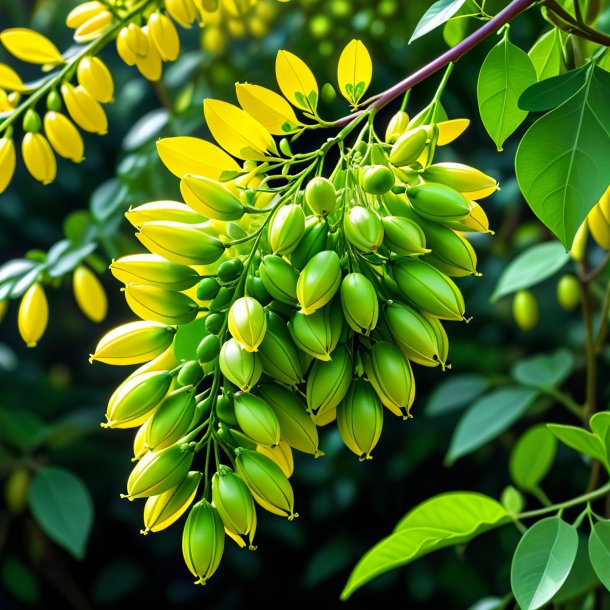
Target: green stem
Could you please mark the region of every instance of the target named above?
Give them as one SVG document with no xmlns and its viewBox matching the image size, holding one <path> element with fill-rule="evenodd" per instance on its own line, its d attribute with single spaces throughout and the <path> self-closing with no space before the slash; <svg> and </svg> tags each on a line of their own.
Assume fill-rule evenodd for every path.
<svg viewBox="0 0 610 610">
<path fill-rule="evenodd" d="M 581 290 L 581 304 L 583 323 L 586 335 L 586 395 L 583 416 L 585 423 L 596 410 L 596 381 L 597 373 L 596 368 L 597 364 L 595 346 L 595 341 L 593 331 L 593 322 L 590 283 L 589 277 L 585 265 L 581 262 L 579 269 L 579 275 Z"/>
<path fill-rule="evenodd" d="M 604 295 L 604 298 L 600 314 L 600 327 L 597 336 L 595 346 L 595 353 L 600 354 L 606 339 L 608 328 L 608 318 L 610 307 L 610 281 L 608 281 Z"/>
</svg>

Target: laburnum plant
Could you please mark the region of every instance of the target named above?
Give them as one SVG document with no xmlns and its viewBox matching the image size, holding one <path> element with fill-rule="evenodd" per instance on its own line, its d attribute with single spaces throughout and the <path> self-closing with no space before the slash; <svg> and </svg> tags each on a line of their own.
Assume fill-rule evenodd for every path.
<svg viewBox="0 0 610 610">
<path fill-rule="evenodd" d="M 363 462 L 370 460 L 386 426 L 403 426 L 405 437 L 417 431 L 417 387 L 421 366 L 438 370 L 439 389 L 425 410 L 434 417 L 468 405 L 456 426 L 446 453 L 446 466 L 486 445 L 533 412 L 544 417 L 522 433 L 509 452 L 510 485 L 497 499 L 473 489 L 446 491 L 415 506 L 354 565 L 339 598 L 346 600 L 376 577 L 445 547 L 461 547 L 494 528 L 512 527 L 522 535 L 512 554 L 506 596 L 482 600 L 480 608 L 535 610 L 574 601 L 577 608 L 594 608 L 610 587 L 610 524 L 605 506 L 610 492 L 610 414 L 599 404 L 598 362 L 607 334 L 610 286 L 606 279 L 610 245 L 610 36 L 604 32 L 609 10 L 594 1 L 514 0 L 494 15 L 474 0 L 441 0 L 429 6 L 412 32 L 411 42 L 442 26 L 450 48 L 387 90 L 366 98 L 374 66 L 364 41 L 354 38 L 341 50 L 336 71 L 336 88 L 349 104 L 349 113 L 339 118 L 320 117 L 321 87 L 306 62 L 288 49 L 278 50 L 275 61 L 276 90 L 244 81 L 234 86 L 238 105 L 211 97 L 203 100 L 204 120 L 216 143 L 189 135 L 159 138 L 155 144 L 162 163 L 179 181 L 180 200 L 159 199 L 131 206 L 124 214 L 143 250 L 106 261 L 136 319 L 109 330 L 91 351 L 90 362 L 133 367 L 109 397 L 102 428 L 133 429 L 133 465 L 123 498 L 143 502 L 143 533 L 182 528 L 182 557 L 196 584 L 206 584 L 220 568 L 227 544 L 253 551 L 260 543 L 256 525 L 268 513 L 292 522 L 301 510 L 291 482 L 297 452 L 324 461 L 321 433 L 335 427 L 345 449 Z M 2 189 L 9 188 L 16 160 L 14 122 L 22 119 L 22 158 L 31 176 L 43 183 L 55 179 L 55 153 L 78 163 L 83 154 L 78 128 L 103 133 L 108 130 L 102 105 L 113 100 L 112 78 L 95 53 L 112 39 L 121 58 L 151 80 L 160 79 L 162 62 L 175 60 L 181 50 L 173 21 L 186 28 L 219 8 L 217 2 L 167 1 L 122 4 L 88 2 L 75 7 L 66 20 L 81 47 L 64 57 L 48 39 L 33 31 L 13 28 L 0 33 L 0 42 L 16 57 L 56 70 L 37 83 L 25 84 L 10 65 L 0 66 L 0 82 L 7 90 L 0 143 Z M 466 278 L 485 283 L 473 243 L 495 237 L 486 209 L 503 185 L 493 176 L 443 152 L 469 128 L 470 118 L 447 115 L 443 102 L 464 55 L 482 43 L 491 46 L 479 70 L 476 98 L 491 153 L 498 154 L 530 114 L 540 114 L 522 134 L 513 163 L 518 189 L 549 237 L 510 260 L 493 288 L 491 303 L 510 297 L 515 325 L 527 333 L 541 320 L 535 286 L 560 273 L 556 302 L 567 311 L 582 308 L 584 402 L 560 388 L 577 366 L 569 349 L 523 359 L 500 381 L 441 376 L 451 370 L 450 334 L 458 324 L 469 324 L 475 304 L 465 302 L 460 285 Z M 89 318 L 103 320 L 108 303 L 85 262 L 98 246 L 94 235 L 76 244 L 66 239 L 43 257 L 11 261 L 0 269 L 0 300 L 20 299 L 18 322 L 21 338 L 32 347 L 42 339 L 49 318 L 43 283 L 74 272 L 74 291 Z M 553 467 L 558 441 L 588 463 L 591 479 L 580 495 L 553 503 L 540 485 Z M 522 12 L 541 11 L 546 28 L 527 52 L 510 40 Z M 411 91 L 442 74 L 430 103 L 411 109 Z M 322 130 L 330 134 L 315 151 L 300 147 L 302 135 Z M 221 4 L 236 19 L 251 3 L 233 1 Z M 382 109 L 402 97 L 401 109 L 387 117 Z M 46 103 L 42 120 L 37 106 Z"/>
</svg>

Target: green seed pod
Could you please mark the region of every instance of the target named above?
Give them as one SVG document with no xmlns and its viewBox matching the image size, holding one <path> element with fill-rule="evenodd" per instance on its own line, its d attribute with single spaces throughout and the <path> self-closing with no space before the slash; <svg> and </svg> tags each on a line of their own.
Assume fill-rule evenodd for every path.
<svg viewBox="0 0 610 610">
<path fill-rule="evenodd" d="M 398 216 L 387 216 L 382 218 L 382 222 L 384 233 L 383 245 L 396 254 L 406 256 L 422 255 L 431 251 L 426 246 L 426 237 L 419 224 L 410 219 Z"/>
<path fill-rule="evenodd" d="M 171 325 L 181 325 L 190 323 L 196 318 L 199 312 L 199 305 L 189 297 L 181 292 L 170 291 L 141 284 L 130 284 L 124 287 L 125 297 L 128 305 L 137 316 L 144 320 L 155 321 Z"/>
<path fill-rule="evenodd" d="M 382 244 L 384 235 L 384 231 L 381 219 L 377 213 L 362 206 L 357 205 L 351 208 L 344 218 L 343 225 L 345 236 L 350 243 L 359 250 L 363 252 L 375 252 Z"/>
<path fill-rule="evenodd" d="M 145 444 L 146 429 L 150 420 L 149 417 L 138 429 L 134 437 L 133 442 L 133 452 L 134 456 L 131 461 L 138 461 L 143 455 L 149 451 Z"/>
<path fill-rule="evenodd" d="M 332 182 L 326 178 L 318 176 L 309 181 L 305 189 L 305 201 L 313 213 L 319 216 L 325 216 L 331 213 L 335 208 L 337 201 L 337 194 L 334 186 Z"/>
<path fill-rule="evenodd" d="M 303 370 L 296 345 L 293 342 L 285 322 L 275 312 L 267 311 L 267 331 L 258 351 L 264 373 L 282 383 L 289 385 L 296 385 L 303 382 Z"/>
<path fill-rule="evenodd" d="M 247 351 L 233 338 L 227 341 L 222 345 L 219 358 L 220 369 L 224 376 L 244 392 L 249 392 L 258 382 L 262 373 L 262 365 L 259 357 L 257 353 Z"/>
<path fill-rule="evenodd" d="M 460 192 L 448 186 L 438 183 L 430 182 L 408 188 L 407 192 L 407 196 L 414 210 L 422 217 L 435 222 L 458 221 L 462 219 L 470 213 L 470 204 L 467 198 Z"/>
<path fill-rule="evenodd" d="M 250 394 L 237 392 L 234 397 L 234 406 L 235 416 L 239 426 L 243 433 L 254 442 L 258 444 L 273 446 L 278 445 L 280 438 L 280 425 L 275 413 L 268 403 L 258 396 Z"/>
<path fill-rule="evenodd" d="M 381 199 L 385 208 L 386 208 L 390 215 L 409 219 L 418 224 L 421 218 L 413 209 L 405 194 L 406 193 L 397 194 L 391 191 L 382 196 Z"/>
<path fill-rule="evenodd" d="M 399 111 L 391 117 L 385 132 L 385 142 L 389 144 L 394 144 L 401 135 L 406 132 L 409 121 L 409 115 L 403 111 Z"/>
<path fill-rule="evenodd" d="M 388 341 L 378 341 L 373 347 L 370 353 L 363 352 L 363 364 L 366 375 L 381 401 L 393 414 L 406 419 L 410 417 L 409 412 L 415 398 L 415 381 L 411 366 L 398 347 Z"/>
<path fill-rule="evenodd" d="M 433 251 L 422 259 L 435 266 L 448 276 L 460 277 L 470 275 L 482 275 L 476 270 L 477 262 L 477 256 L 470 242 L 455 231 L 438 223 L 426 222 L 421 225 L 426 237 L 426 244 Z"/>
<path fill-rule="evenodd" d="M 228 466 L 220 465 L 217 472 L 212 476 L 212 501 L 218 512 L 224 525 L 225 532 L 243 549 L 247 544 L 250 550 L 254 550 L 253 541 L 257 525 L 256 507 L 252 494 L 243 480 Z"/>
<path fill-rule="evenodd" d="M 396 140 L 393 145 L 389 156 L 389 160 L 391 164 L 398 167 L 410 165 L 416 162 L 420 156 L 424 151 L 429 139 L 429 131 L 426 126 L 420 126 L 402 133 Z"/>
<path fill-rule="evenodd" d="M 197 290 L 197 299 L 204 301 L 208 301 L 213 299 L 219 294 L 220 286 L 214 277 L 208 277 L 203 279 L 198 283 Z"/>
<path fill-rule="evenodd" d="M 290 204 L 284 206 L 279 209 L 271 221 L 268 230 L 268 239 L 272 252 L 277 255 L 286 255 L 293 251 L 297 246 L 304 234 L 305 230 L 305 215 L 301 206 L 297 204 Z"/>
<path fill-rule="evenodd" d="M 145 503 L 144 510 L 144 521 L 145 529 L 140 533 L 157 532 L 166 529 L 181 517 L 191 505 L 194 499 L 202 477 L 202 473 L 193 471 L 188 473 L 184 480 L 176 486 L 158 495 L 148 497 Z"/>
<path fill-rule="evenodd" d="M 172 380 L 171 375 L 166 371 L 153 371 L 144 373 L 125 379 L 115 390 L 109 400 L 106 412 L 107 423 L 100 424 L 105 428 L 131 428 L 140 426 L 149 418 L 152 412 L 163 399 L 169 390 Z"/>
<path fill-rule="evenodd" d="M 197 348 L 197 357 L 200 363 L 208 363 L 213 361 L 218 355 L 220 351 L 220 340 L 218 336 L 214 334 L 211 334 L 204 337 L 200 342 Z"/>
<path fill-rule="evenodd" d="M 282 303 L 293 305 L 297 305 L 296 289 L 298 278 L 298 272 L 287 262 L 279 256 L 269 255 L 265 255 L 263 258 L 259 268 L 260 277 L 266 290 L 272 298 Z"/>
<path fill-rule="evenodd" d="M 224 282 L 230 282 L 238 279 L 242 272 L 244 267 L 243 262 L 240 258 L 233 258 L 233 259 L 222 262 L 218 268 L 217 274 L 220 280 Z"/>
<path fill-rule="evenodd" d="M 311 258 L 320 252 L 326 249 L 328 233 L 328 224 L 324 221 L 314 216 L 310 216 L 306 220 L 305 232 L 297 247 L 291 253 L 290 258 L 292 265 L 301 271 Z"/>
<path fill-rule="evenodd" d="M 127 485 L 128 494 L 124 496 L 131 500 L 137 498 L 158 495 L 181 483 L 189 472 L 194 456 L 194 449 L 195 443 L 178 443 L 157 451 L 149 451 L 138 461 L 128 478 Z"/>
<path fill-rule="evenodd" d="M 394 277 L 402 294 L 416 307 L 441 319 L 450 320 L 464 320 L 464 313 L 465 307 L 463 297 L 457 285 L 446 275 L 434 267 L 422 261 L 405 259 L 395 265 L 394 272 Z"/>
<path fill-rule="evenodd" d="M 237 448 L 236 453 L 236 472 L 244 481 L 250 490 L 256 502 L 266 510 L 274 514 L 286 517 L 291 520 L 298 516 L 294 511 L 294 492 L 288 479 L 279 466 L 269 458 L 251 449 Z"/>
<path fill-rule="evenodd" d="M 231 426 L 237 426 L 238 424 L 235 414 L 233 399 L 226 394 L 222 394 L 217 397 L 215 409 L 216 414 L 221 421 Z"/>
<path fill-rule="evenodd" d="M 194 583 L 204 585 L 218 569 L 224 550 L 225 533 L 223 522 L 216 508 L 206 500 L 202 499 L 191 508 L 183 530 L 182 545 L 183 556 L 188 569 L 197 579 Z"/>
<path fill-rule="evenodd" d="M 297 298 L 301 308 L 301 312 L 307 315 L 326 305 L 334 296 L 340 288 L 342 278 L 342 274 L 339 257 L 335 251 L 325 250 L 315 255 L 305 266 L 299 276 L 296 288 Z"/>
<path fill-rule="evenodd" d="M 181 180 L 180 189 L 185 202 L 195 211 L 210 219 L 225 221 L 239 220 L 244 214 L 246 210 L 239 199 L 223 184 L 204 176 L 187 175 Z"/>
<path fill-rule="evenodd" d="M 341 285 L 341 303 L 344 316 L 348 324 L 354 331 L 368 336 L 377 324 L 379 309 L 377 292 L 371 281 L 361 273 L 349 273 L 344 278 Z"/>
<path fill-rule="evenodd" d="M 271 383 L 258 386 L 257 391 L 273 410 L 279 422 L 281 440 L 286 442 L 295 449 L 318 457 L 325 454 L 319 448 L 319 441 L 317 428 L 307 410 L 306 406 L 295 393 L 281 386 Z"/>
<path fill-rule="evenodd" d="M 425 317 L 430 323 L 435 334 L 436 340 L 438 347 L 438 356 L 443 370 L 451 365 L 447 364 L 449 345 L 449 339 L 444 327 L 439 319 L 432 316 L 426 315 Z"/>
<path fill-rule="evenodd" d="M 206 218 L 192 210 L 189 206 L 181 202 L 166 200 L 161 200 L 146 203 L 130 209 L 125 213 L 125 217 L 134 227 L 139 229 L 145 222 L 160 221 L 170 221 L 187 224 L 203 225 L 206 221 Z"/>
<path fill-rule="evenodd" d="M 251 297 L 245 296 L 234 301 L 228 314 L 228 329 L 231 334 L 240 344 L 244 349 L 250 352 L 257 351 L 265 336 L 267 328 L 267 322 L 264 309 L 260 303 Z"/>
<path fill-rule="evenodd" d="M 225 246 L 221 241 L 203 231 L 201 225 L 196 226 L 172 221 L 153 221 L 142 224 L 136 236 L 144 246 L 152 253 L 157 254 L 171 261 L 187 265 L 207 265 L 215 262 L 224 254 Z"/>
<path fill-rule="evenodd" d="M 567 311 L 571 311 L 577 307 L 580 301 L 580 285 L 577 278 L 571 274 L 563 274 L 557 283 L 556 290 L 557 299 L 561 307 Z"/>
<path fill-rule="evenodd" d="M 266 445 L 256 445 L 256 451 L 267 457 L 278 465 L 287 478 L 291 477 L 294 471 L 294 458 L 290 445 L 284 441 L 280 441 L 280 443 L 273 447 Z"/>
<path fill-rule="evenodd" d="M 347 393 L 352 379 L 353 364 L 351 355 L 345 346 L 340 345 L 334 350 L 331 360 L 327 362 L 316 360 L 310 370 L 306 384 L 306 398 L 309 412 L 314 412 L 318 415 L 336 408 Z"/>
<path fill-rule="evenodd" d="M 225 311 L 231 302 L 233 298 L 234 294 L 234 289 L 226 287 L 221 287 L 217 296 L 209 302 L 208 306 L 209 310 L 214 312 Z"/>
<path fill-rule="evenodd" d="M 191 385 L 196 388 L 204 376 L 204 372 L 199 361 L 197 360 L 192 360 L 184 363 L 181 368 L 176 378 L 178 385 L 183 386 L 187 386 Z"/>
<path fill-rule="evenodd" d="M 539 320 L 539 309 L 537 300 L 534 294 L 529 289 L 522 289 L 515 293 L 512 306 L 514 319 L 518 327 L 524 331 L 530 331 L 536 326 Z"/>
<path fill-rule="evenodd" d="M 394 185 L 395 177 L 391 169 L 383 165 L 373 165 L 371 166 L 362 168 L 360 172 L 359 181 L 360 185 L 364 191 L 373 195 L 381 195 L 391 190 Z"/>
<path fill-rule="evenodd" d="M 439 346 L 436 339 L 436 335 L 428 319 L 413 308 L 396 301 L 384 309 L 384 317 L 393 340 L 406 358 L 421 365 L 433 367 L 440 364 Z"/>
<path fill-rule="evenodd" d="M 445 222 L 445 225 L 457 231 L 466 232 L 477 232 L 494 234 L 494 232 L 490 230 L 489 220 L 483 208 L 476 201 L 470 201 L 471 208 L 469 214 L 459 221 Z"/>
<path fill-rule="evenodd" d="M 383 405 L 370 383 L 363 379 L 357 379 L 352 382 L 345 398 L 337 407 L 337 426 L 342 439 L 347 447 L 358 456 L 360 461 L 367 459 L 372 459 L 371 452 L 378 442 L 381 436 L 383 420 Z"/>
<path fill-rule="evenodd" d="M 196 284 L 199 280 L 199 274 L 189 266 L 172 262 L 156 254 L 135 254 L 121 257 L 112 261 L 110 269 L 114 277 L 126 285 L 131 283 L 147 285 L 168 290 L 180 291 L 187 290 Z"/>
<path fill-rule="evenodd" d="M 263 305 L 268 304 L 271 300 L 271 296 L 267 291 L 262 280 L 259 276 L 248 275 L 246 282 L 246 293 L 254 298 Z"/>
<path fill-rule="evenodd" d="M 441 183 L 463 193 L 472 192 L 498 186 L 497 180 L 477 169 L 463 164 L 450 162 L 429 165 L 421 174 L 422 178 L 427 182 Z"/>
<path fill-rule="evenodd" d="M 306 315 L 300 312 L 294 312 L 288 324 L 288 328 L 291 336 L 298 348 L 304 352 L 320 360 L 327 361 L 331 359 L 331 354 L 339 341 L 343 322 L 342 308 L 334 307 L 332 301 L 328 305 L 310 314 Z"/>
<path fill-rule="evenodd" d="M 190 431 L 193 420 L 195 416 L 196 402 L 195 392 L 189 386 L 176 389 L 168 395 L 154 413 L 146 429 L 145 444 L 150 450 L 159 450 L 172 445 L 177 442 Z"/>
<path fill-rule="evenodd" d="M 225 319 L 225 315 L 221 313 L 214 312 L 208 314 L 205 319 L 205 327 L 208 333 L 215 335 L 219 333 L 223 327 Z"/>
</svg>

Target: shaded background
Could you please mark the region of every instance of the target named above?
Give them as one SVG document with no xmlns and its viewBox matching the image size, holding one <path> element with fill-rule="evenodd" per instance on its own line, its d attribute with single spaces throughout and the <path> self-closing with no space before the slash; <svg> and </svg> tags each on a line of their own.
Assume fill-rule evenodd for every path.
<svg viewBox="0 0 610 610">
<path fill-rule="evenodd" d="M 12 303 L 0 327 L 0 486 L 16 467 L 48 464 L 67 468 L 82 480 L 93 497 L 95 516 L 85 558 L 77 560 L 47 537 L 27 509 L 14 513 L 0 497 L 0 608 L 102 608 L 164 607 L 188 610 L 203 607 L 221 610 L 279 604 L 295 608 L 367 608 L 390 604 L 400 607 L 463 610 L 485 596 L 503 596 L 510 590 L 509 565 L 519 534 L 508 527 L 485 535 L 464 547 L 441 551 L 373 581 L 342 603 L 338 597 L 358 557 L 389 531 L 406 511 L 429 496 L 449 490 L 475 490 L 498 497 L 509 481 L 507 466 L 509 450 L 520 431 L 540 417 L 536 412 L 501 438 L 448 468 L 442 464 L 459 411 L 433 418 L 425 415 L 425 406 L 441 380 L 458 373 L 480 373 L 492 378 L 504 376 L 518 358 L 563 346 L 575 349 L 579 368 L 582 336 L 578 312 L 566 313 L 557 306 L 553 278 L 535 288 L 543 314 L 540 324 L 528 334 L 518 330 L 511 319 L 510 300 L 488 301 L 499 273 L 518 252 L 548 236 L 520 197 L 513 174 L 514 145 L 532 119 L 528 119 L 499 154 L 483 128 L 476 110 L 476 80 L 481 60 L 494 42 L 493 37 L 457 63 L 442 102 L 450 118 L 471 117 L 468 132 L 436 157 L 471 164 L 499 179 L 502 189 L 484 203 L 495 236 L 474 236 L 482 277 L 459 279 L 472 320 L 468 325 L 449 322 L 451 371 L 415 367 L 417 391 L 412 420 L 404 422 L 386 415 L 383 433 L 372 460 L 362 464 L 343 445 L 334 426 L 322 429 L 321 446 L 327 456 L 318 459 L 295 453 L 294 487 L 299 518 L 291 523 L 259 510 L 258 550 L 251 554 L 228 543 L 220 568 L 206 587 L 195 587 L 181 557 L 181 521 L 166 531 L 144 537 L 140 535 L 142 501 L 120 500 L 131 464 L 133 431 L 100 429 L 109 395 L 130 371 L 87 361 L 98 340 L 110 328 L 134 319 L 109 271 L 101 276 L 110 300 L 110 314 L 97 326 L 80 313 L 67 280 L 48 293 L 51 315 L 49 327 L 38 348 L 26 349 L 16 330 L 17 302 Z M 231 39 L 225 31 L 180 30 L 185 51 L 179 61 L 165 68 L 163 83 L 155 87 L 117 59 L 111 47 L 101 53 L 116 81 L 116 102 L 108 107 L 109 133 L 106 137 L 85 136 L 86 160 L 79 166 L 60 160 L 56 182 L 40 187 L 20 166 L 12 185 L 0 198 L 0 261 L 21 256 L 31 249 L 45 250 L 62 238 L 65 217 L 96 223 L 101 233 L 100 262 L 141 249 L 122 213 L 127 207 L 152 200 L 179 198 L 178 182 L 160 163 L 153 144 L 156 137 L 188 134 L 209 137 L 203 124 L 202 99 L 209 97 L 235 102 L 234 83 L 247 81 L 274 88 L 274 59 L 278 48 L 293 51 L 309 64 L 321 84 L 334 83 L 338 54 L 351 38 L 361 38 L 373 55 L 374 75 L 369 94 L 385 89 L 448 48 L 440 30 L 408 46 L 408 38 L 429 3 L 418 0 L 294 0 L 286 6 L 263 0 L 267 35 L 254 37 L 246 24 L 243 38 L 235 23 Z M 70 45 L 70 32 L 63 23 L 73 1 L 19 2 L 0 0 L 0 27 L 30 26 L 47 34 L 62 50 Z M 566 498 L 586 484 L 588 468 L 562 468 L 562 452 L 547 485 L 551 497 Z M 531 11 L 512 24 L 511 39 L 526 51 L 546 25 L 538 13 Z M 438 75 L 414 89 L 407 109 L 412 116 L 427 104 L 440 79 Z M 323 118 L 335 118 L 347 112 L 347 105 L 327 94 L 320 105 Z M 379 134 L 398 105 L 398 101 L 378 115 Z M 569 387 L 579 400 L 582 394 L 578 370 Z M 311 150 L 322 141 L 309 136 L 300 145 Z M 504 3 L 489 3 L 487 10 L 493 12 Z"/>
</svg>

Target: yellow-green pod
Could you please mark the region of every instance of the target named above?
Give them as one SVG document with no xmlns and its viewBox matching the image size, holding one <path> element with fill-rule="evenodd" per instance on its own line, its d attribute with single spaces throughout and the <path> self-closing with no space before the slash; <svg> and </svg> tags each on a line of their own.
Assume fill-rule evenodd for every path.
<svg viewBox="0 0 610 610">
<path fill-rule="evenodd" d="M 124 289 L 127 304 L 136 315 L 142 319 L 173 325 L 181 325 L 188 324 L 196 318 L 200 309 L 198 304 L 188 296 L 180 292 L 166 290 L 142 284 L 128 284 Z"/>
<path fill-rule="evenodd" d="M 126 285 L 131 283 L 147 285 L 167 290 L 180 291 L 187 290 L 199 282 L 200 276 L 194 269 L 188 266 L 170 261 L 156 254 L 141 253 L 128 255 L 113 260 L 109 267 L 114 277 Z"/>
<path fill-rule="evenodd" d="M 108 302 L 106 293 L 101 283 L 96 274 L 87 267 L 81 264 L 75 270 L 73 274 L 73 292 L 78 305 L 82 312 L 92 321 L 97 323 L 101 322 L 105 319 L 108 308 Z"/>
<path fill-rule="evenodd" d="M 337 201 L 337 194 L 334 185 L 329 179 L 318 176 L 309 181 L 305 189 L 305 201 L 312 212 L 319 216 L 325 216 L 331 213 L 335 208 Z"/>
<path fill-rule="evenodd" d="M 136 228 L 140 228 L 145 222 L 162 221 L 170 221 L 194 225 L 205 225 L 206 221 L 205 217 L 197 213 L 187 205 L 183 203 L 171 200 L 159 200 L 145 203 L 135 207 L 130 207 L 125 214 L 126 219 Z"/>
<path fill-rule="evenodd" d="M 435 266 L 449 276 L 458 277 L 473 275 L 481 276 L 477 269 L 477 255 L 469 241 L 454 230 L 438 223 L 427 222 L 421 226 L 425 233 L 427 246 L 431 249 L 431 253 L 425 255 L 422 260 Z"/>
<path fill-rule="evenodd" d="M 296 293 L 296 288 L 299 275 L 295 268 L 291 266 L 288 262 L 279 256 L 271 255 L 265 255 L 263 258 L 259 267 L 259 275 L 265 289 L 274 300 L 290 305 L 295 305 L 298 303 Z"/>
<path fill-rule="evenodd" d="M 326 249 L 326 245 L 329 232 L 328 225 L 326 221 L 315 216 L 310 216 L 306 218 L 304 234 L 297 246 L 290 254 L 290 260 L 293 266 L 300 270 L 318 253 Z"/>
<path fill-rule="evenodd" d="M 335 251 L 325 250 L 315 255 L 305 266 L 299 276 L 296 289 L 297 297 L 302 313 L 309 314 L 319 309 L 328 303 L 335 295 L 341 286 L 342 274 L 339 257 Z"/>
<path fill-rule="evenodd" d="M 468 199 L 461 193 L 452 187 L 439 183 L 428 182 L 420 185 L 411 187 L 407 189 L 407 196 L 415 212 L 424 218 L 435 222 L 456 221 L 461 220 L 470 213 L 470 204 Z"/>
<path fill-rule="evenodd" d="M 379 310 L 378 296 L 374 286 L 370 280 L 362 274 L 354 272 L 346 275 L 343 280 L 340 288 L 342 310 L 345 318 L 351 328 L 356 332 L 368 336 L 377 325 Z"/>
<path fill-rule="evenodd" d="M 448 162 L 443 162 L 430 165 L 423 170 L 421 174 L 422 178 L 427 182 L 441 183 L 463 193 L 478 191 L 492 187 L 498 187 L 498 183 L 496 179 L 475 168 L 460 163 Z"/>
<path fill-rule="evenodd" d="M 374 211 L 359 205 L 352 207 L 345 216 L 343 222 L 343 227 L 346 238 L 353 246 L 362 252 L 368 253 L 377 251 L 383 242 L 384 234 L 384 229 L 379 215 Z"/>
<path fill-rule="evenodd" d="M 18 329 L 21 337 L 28 347 L 35 347 L 45 333 L 48 323 L 48 303 L 43 286 L 39 282 L 35 282 L 26 290 L 21 299 L 18 312 Z"/>
<path fill-rule="evenodd" d="M 289 204 L 280 208 L 272 219 L 268 229 L 268 239 L 272 252 L 277 255 L 286 255 L 292 252 L 296 248 L 304 234 L 305 230 L 305 215 L 301 206 L 297 204 Z"/>
<path fill-rule="evenodd" d="M 351 356 L 346 347 L 339 345 L 334 351 L 330 361 L 316 360 L 311 367 L 306 384 L 306 398 L 309 412 L 314 411 L 318 414 L 336 408 L 348 391 L 352 378 L 353 365 Z"/>
<path fill-rule="evenodd" d="M 344 320 L 341 307 L 336 307 L 334 300 L 326 306 L 310 314 L 306 315 L 298 311 L 293 314 L 288 324 L 290 334 L 297 347 L 303 352 L 320 360 L 328 361 L 340 338 Z"/>
<path fill-rule="evenodd" d="M 385 131 L 384 141 L 389 144 L 394 144 L 401 135 L 406 132 L 408 124 L 410 119 L 408 114 L 404 111 L 397 111 L 390 119 Z"/>
<path fill-rule="evenodd" d="M 222 345 L 219 357 L 219 363 L 222 374 L 231 382 L 237 386 L 244 392 L 249 392 L 258 382 L 262 374 L 262 365 L 259 357 L 257 353 L 246 351 L 234 338 L 228 340 Z"/>
<path fill-rule="evenodd" d="M 277 445 L 280 440 L 280 425 L 277 417 L 274 411 L 268 403 L 258 396 L 252 394 L 237 392 L 234 397 L 234 411 L 237 422 L 242 432 L 249 438 L 257 444 L 273 446 Z"/>
<path fill-rule="evenodd" d="M 189 432 L 196 414 L 196 398 L 194 390 L 189 385 L 170 392 L 152 415 L 146 429 L 145 443 L 148 448 L 155 451 L 171 446 L 178 441 Z"/>
<path fill-rule="evenodd" d="M 424 150 L 429 139 L 429 129 L 425 126 L 420 126 L 402 133 L 396 140 L 393 145 L 389 155 L 389 160 L 391 164 L 398 167 L 410 165 L 416 162 Z"/>
<path fill-rule="evenodd" d="M 558 281 L 556 287 L 556 294 L 558 302 L 563 309 L 570 311 L 576 308 L 580 302 L 581 292 L 580 284 L 577 278 L 571 274 L 563 274 Z"/>
<path fill-rule="evenodd" d="M 407 256 L 422 255 L 430 251 L 426 243 L 426 236 L 420 225 L 411 219 L 399 216 L 386 216 L 382 218 L 382 223 L 384 232 L 383 245 L 393 252 L 400 255 Z"/>
<path fill-rule="evenodd" d="M 181 193 L 186 203 L 197 212 L 208 218 L 223 221 L 239 220 L 244 214 L 246 209 L 241 202 L 224 184 L 206 177 L 187 174 L 181 180 Z"/>
<path fill-rule="evenodd" d="M 515 322 L 520 329 L 527 332 L 535 328 L 539 320 L 539 309 L 538 302 L 534 294 L 529 289 L 523 289 L 516 292 L 513 298 L 512 309 Z"/>
<path fill-rule="evenodd" d="M 265 445 L 256 445 L 256 451 L 269 458 L 279 466 L 288 479 L 291 477 L 294 471 L 294 459 L 291 447 L 286 441 L 280 441 L 277 445 L 273 446 Z"/>
<path fill-rule="evenodd" d="M 233 302 L 228 314 L 228 329 L 231 334 L 240 344 L 247 351 L 254 352 L 258 350 L 265 336 L 267 329 L 267 321 L 263 307 L 258 301 L 248 296 L 244 296 L 239 298 Z"/>
</svg>

